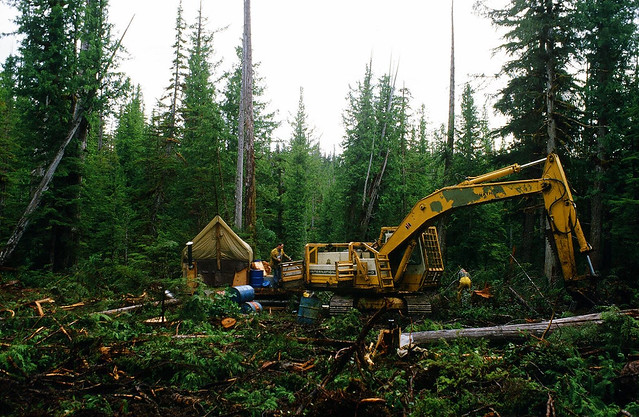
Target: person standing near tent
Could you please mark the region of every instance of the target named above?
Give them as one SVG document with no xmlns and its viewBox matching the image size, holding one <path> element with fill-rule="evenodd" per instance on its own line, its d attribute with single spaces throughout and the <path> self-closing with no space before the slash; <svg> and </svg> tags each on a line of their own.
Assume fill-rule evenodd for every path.
<svg viewBox="0 0 639 417">
<path fill-rule="evenodd" d="M 273 249 L 270 254 L 270 261 L 271 267 L 273 271 L 273 286 L 277 288 L 281 285 L 281 263 L 284 258 L 290 261 L 291 259 L 284 251 L 284 243 L 279 243 L 276 248 Z"/>
</svg>

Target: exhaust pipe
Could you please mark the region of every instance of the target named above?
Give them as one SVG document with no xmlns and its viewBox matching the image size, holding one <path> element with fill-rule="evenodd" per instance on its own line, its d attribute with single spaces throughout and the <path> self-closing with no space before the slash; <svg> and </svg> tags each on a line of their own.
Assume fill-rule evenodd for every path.
<svg viewBox="0 0 639 417">
<path fill-rule="evenodd" d="M 188 269 L 193 269 L 194 265 L 193 264 L 193 258 L 192 249 L 193 243 L 194 242 L 190 241 L 186 243 L 187 249 L 187 255 Z"/>
</svg>

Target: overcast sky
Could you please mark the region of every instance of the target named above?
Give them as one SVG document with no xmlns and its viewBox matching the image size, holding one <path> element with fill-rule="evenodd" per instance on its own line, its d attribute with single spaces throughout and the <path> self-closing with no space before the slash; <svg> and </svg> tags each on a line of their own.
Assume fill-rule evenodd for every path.
<svg viewBox="0 0 639 417">
<path fill-rule="evenodd" d="M 300 87 L 304 88 L 304 99 L 309 122 L 323 150 L 330 151 L 341 143 L 343 136 L 342 116 L 349 88 L 363 79 L 366 64 L 372 59 L 373 75 L 377 78 L 388 72 L 390 66 L 398 69 L 397 87 L 406 87 L 412 92 L 414 109 L 425 103 L 432 129 L 447 121 L 450 56 L 450 1 L 422 0 L 324 0 L 320 1 L 296 0 L 260 0 L 251 2 L 253 61 L 259 64 L 258 73 L 266 87 L 265 98 L 283 123 L 276 133 L 278 139 L 287 141 L 291 134 L 289 121 L 297 110 Z M 129 56 L 120 69 L 142 86 L 147 110 L 151 109 L 169 83 L 176 12 L 179 0 L 110 0 L 110 20 L 115 26 L 115 34 L 119 37 L 133 16 L 133 22 L 123 41 Z M 474 0 L 456 0 L 455 5 L 456 94 L 459 100 L 463 85 L 470 81 L 477 90 L 476 101 L 481 108 L 487 96 L 499 87 L 491 77 L 500 69 L 503 57 L 493 55 L 493 49 L 501 43 L 499 36 L 488 20 L 473 12 Z M 218 75 L 236 62 L 235 48 L 241 45 L 243 26 L 243 0 L 203 0 L 203 9 L 210 30 L 222 29 L 214 37 L 215 61 L 222 60 Z M 184 18 L 191 24 L 196 18 L 200 0 L 183 0 Z M 10 37 L 0 40 L 0 63 L 9 54 L 17 51 L 17 41 Z M 12 30 L 10 8 L 0 3 L 0 33 Z M 489 0 L 489 4 L 502 6 L 505 0 Z"/>
</svg>

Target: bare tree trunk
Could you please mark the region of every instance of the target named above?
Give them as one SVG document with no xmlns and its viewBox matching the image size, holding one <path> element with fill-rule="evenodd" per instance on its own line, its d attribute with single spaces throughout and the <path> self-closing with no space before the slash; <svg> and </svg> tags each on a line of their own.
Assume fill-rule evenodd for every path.
<svg viewBox="0 0 639 417">
<path fill-rule="evenodd" d="M 547 77 L 546 84 L 546 107 L 547 129 L 548 138 L 546 145 L 546 153 L 551 153 L 556 152 L 557 144 L 557 128 L 555 116 L 555 90 L 556 76 L 554 56 L 554 41 L 551 34 L 547 32 L 544 46 L 547 54 L 546 67 L 546 73 Z M 552 232 L 548 220 L 545 220 L 545 254 L 544 271 L 545 275 L 550 282 L 554 282 L 557 272 L 557 261 L 553 249 L 551 240 Z M 554 13 L 554 6 L 551 0 L 546 0 L 546 13 L 552 16 Z"/>
<path fill-rule="evenodd" d="M 246 171 L 246 225 L 254 241 L 255 235 L 256 211 L 256 192 L 254 138 L 253 101 L 253 79 L 252 56 L 251 27 L 250 0 L 245 0 L 244 29 L 243 66 L 242 83 L 244 114 L 244 129 L 246 148 L 246 156 L 247 160 Z"/>
<path fill-rule="evenodd" d="M 364 237 L 370 221 L 372 217 L 372 212 L 374 207 L 374 203 L 377 197 L 381 184 L 387 163 L 390 151 L 390 149 L 387 149 L 381 171 L 375 180 L 375 181 L 371 188 L 371 193 L 364 220 L 362 224 L 362 237 Z"/>
<path fill-rule="evenodd" d="M 242 68 L 242 77 L 240 97 L 240 107 L 238 133 L 238 152 L 235 201 L 235 226 L 239 229 L 243 229 L 243 217 L 244 155 L 245 151 L 248 159 L 246 184 L 247 190 L 247 196 L 246 215 L 248 219 L 248 227 L 254 227 L 255 219 L 255 195 L 254 146 L 252 89 L 253 89 L 250 13 L 250 0 L 244 0 L 244 22 Z"/>
<path fill-rule="evenodd" d="M 602 258 L 600 248 L 602 247 L 603 235 L 603 216 L 602 179 L 604 172 L 603 162 L 605 157 L 602 142 L 607 133 L 606 127 L 608 122 L 605 117 L 600 117 L 598 122 L 600 125 L 597 131 L 597 156 L 595 166 L 595 172 L 593 184 L 593 195 L 591 201 L 591 217 L 590 242 L 594 249 L 591 253 L 591 260 L 595 271 L 600 270 Z"/>
<path fill-rule="evenodd" d="M 454 38 L 454 0 L 451 0 L 451 48 L 450 69 L 449 92 L 449 110 L 448 117 L 447 140 L 447 144 L 446 148 L 444 173 L 446 178 L 451 167 L 454 147 L 455 108 L 455 71 Z"/>
<path fill-rule="evenodd" d="M 447 135 L 447 141 L 444 158 L 444 178 L 447 180 L 450 174 L 454 149 L 455 108 L 455 71 L 454 38 L 454 0 L 451 0 L 451 52 L 450 69 L 449 92 L 449 109 Z M 447 216 L 441 216 L 437 226 L 440 246 L 442 254 L 446 254 L 446 222 Z"/>
<path fill-rule="evenodd" d="M 243 188 L 244 154 L 245 149 L 244 140 L 244 116 L 242 103 L 240 104 L 238 133 L 237 168 L 235 184 L 235 227 L 239 230 L 241 230 L 243 226 Z"/>
</svg>

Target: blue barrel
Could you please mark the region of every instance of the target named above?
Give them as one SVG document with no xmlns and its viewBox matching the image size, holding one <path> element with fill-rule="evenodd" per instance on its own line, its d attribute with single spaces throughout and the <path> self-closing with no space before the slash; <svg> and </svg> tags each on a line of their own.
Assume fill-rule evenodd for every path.
<svg viewBox="0 0 639 417">
<path fill-rule="evenodd" d="M 253 301 L 250 301 L 243 303 L 240 308 L 241 308 L 241 312 L 246 314 L 255 313 L 260 313 L 262 310 L 262 306 L 259 302 Z"/>
<path fill-rule="evenodd" d="M 256 288 L 260 288 L 263 286 L 264 278 L 264 271 L 262 270 L 250 270 L 249 278 L 249 282 L 252 287 Z"/>
<path fill-rule="evenodd" d="M 253 300 L 255 295 L 253 286 L 248 285 L 244 285 L 240 286 L 236 286 L 231 288 L 231 299 L 239 304 Z"/>
<path fill-rule="evenodd" d="M 314 324 L 320 316 L 321 308 L 321 300 L 314 296 L 302 296 L 300 302 L 298 312 L 298 317 L 297 322 L 304 324 Z"/>
</svg>

